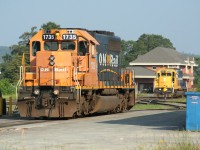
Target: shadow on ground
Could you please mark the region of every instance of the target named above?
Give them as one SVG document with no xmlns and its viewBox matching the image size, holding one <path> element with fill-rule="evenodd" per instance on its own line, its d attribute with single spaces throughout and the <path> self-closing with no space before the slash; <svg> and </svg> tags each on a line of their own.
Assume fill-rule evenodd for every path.
<svg viewBox="0 0 200 150">
<path fill-rule="evenodd" d="M 157 114 L 149 115 L 134 117 L 127 118 L 125 119 L 113 120 L 101 122 L 98 123 L 116 124 L 127 125 L 144 126 L 150 126 L 148 127 L 157 130 L 185 130 L 186 114 L 186 112 L 184 111 L 170 111 L 172 112 L 161 113 Z"/>
</svg>

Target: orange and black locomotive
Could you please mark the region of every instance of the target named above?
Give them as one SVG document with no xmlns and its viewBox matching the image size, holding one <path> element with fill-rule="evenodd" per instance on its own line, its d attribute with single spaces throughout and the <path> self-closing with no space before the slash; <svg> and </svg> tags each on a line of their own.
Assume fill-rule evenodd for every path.
<svg viewBox="0 0 200 150">
<path fill-rule="evenodd" d="M 121 47 L 121 41 L 119 37 L 115 36 L 113 32 L 103 31 L 89 31 L 84 29 L 73 28 L 63 29 L 41 30 L 29 40 L 30 54 L 23 54 L 22 61 L 22 65 L 20 68 L 20 79 L 18 83 L 18 101 L 17 103 L 19 111 L 21 117 L 71 117 L 87 115 L 96 113 L 113 112 L 120 112 L 131 109 L 135 103 L 135 88 L 133 82 L 133 74 L 132 70 L 125 69 L 121 68 L 121 61 L 120 57 Z M 30 57 L 30 65 L 25 65 L 26 56 Z"/>
</svg>

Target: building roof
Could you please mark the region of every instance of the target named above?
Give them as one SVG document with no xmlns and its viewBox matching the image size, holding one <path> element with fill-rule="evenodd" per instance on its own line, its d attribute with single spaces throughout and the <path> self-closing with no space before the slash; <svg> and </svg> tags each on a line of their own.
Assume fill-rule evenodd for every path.
<svg viewBox="0 0 200 150">
<path fill-rule="evenodd" d="M 187 55 L 179 52 L 174 49 L 161 47 L 156 47 L 156 48 L 143 55 L 139 55 L 137 59 L 129 63 L 131 65 L 163 65 L 161 64 L 168 65 L 179 65 L 194 64 L 195 66 L 194 59 L 194 58 Z"/>
<path fill-rule="evenodd" d="M 135 78 L 155 78 L 156 76 L 155 72 L 144 67 L 135 66 L 133 67 L 128 67 L 126 68 L 133 69 L 135 74 Z"/>
</svg>

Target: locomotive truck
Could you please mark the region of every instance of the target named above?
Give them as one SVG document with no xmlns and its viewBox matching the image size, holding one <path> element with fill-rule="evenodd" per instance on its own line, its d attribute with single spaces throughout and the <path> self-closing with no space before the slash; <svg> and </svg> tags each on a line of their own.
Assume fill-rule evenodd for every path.
<svg viewBox="0 0 200 150">
<path fill-rule="evenodd" d="M 24 53 L 22 57 L 22 65 L 20 68 L 20 77 L 17 88 L 17 95 L 18 99 L 17 104 L 20 116 L 25 117 L 52 117 L 67 118 L 85 116 L 97 113 L 122 112 L 131 109 L 135 103 L 135 88 L 133 78 L 133 71 L 128 69 L 123 69 L 121 66 L 121 39 L 112 32 L 106 31 L 91 31 L 79 28 L 61 28 L 63 29 L 40 30 L 30 39 L 29 43 L 30 53 L 28 54 Z M 30 64 L 25 63 L 28 57 L 30 61 Z"/>
</svg>

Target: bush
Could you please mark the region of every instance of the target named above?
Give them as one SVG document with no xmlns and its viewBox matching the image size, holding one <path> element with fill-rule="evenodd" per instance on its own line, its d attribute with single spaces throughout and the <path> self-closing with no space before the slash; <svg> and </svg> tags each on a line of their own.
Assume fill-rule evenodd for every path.
<svg viewBox="0 0 200 150">
<path fill-rule="evenodd" d="M 15 87 L 10 83 L 8 79 L 1 79 L 0 82 L 0 89 L 2 94 L 4 95 L 13 94 L 15 91 Z"/>
</svg>

